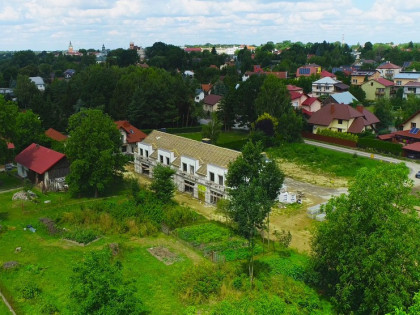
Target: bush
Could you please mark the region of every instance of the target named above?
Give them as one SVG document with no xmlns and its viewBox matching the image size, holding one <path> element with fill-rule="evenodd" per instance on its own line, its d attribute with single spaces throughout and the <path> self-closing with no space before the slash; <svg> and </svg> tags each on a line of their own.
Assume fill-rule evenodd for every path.
<svg viewBox="0 0 420 315">
<path fill-rule="evenodd" d="M 363 148 L 372 149 L 379 152 L 392 154 L 394 155 L 401 156 L 402 154 L 402 146 L 401 144 L 388 142 L 375 139 L 365 138 L 360 138 L 357 143 L 358 147 Z"/>
<path fill-rule="evenodd" d="M 97 233 L 91 230 L 85 229 L 76 229 L 76 230 L 66 233 L 65 238 L 80 243 L 85 244 L 85 245 L 91 242 L 97 238 Z"/>
<path fill-rule="evenodd" d="M 190 209 L 190 208 L 182 206 L 175 206 L 166 210 L 164 214 L 164 221 L 167 226 L 172 229 L 185 226 L 194 222 L 198 221 L 201 217 L 200 215 Z"/>
<path fill-rule="evenodd" d="M 358 136 L 350 133 L 337 132 L 332 130 L 326 129 L 318 129 L 316 133 L 320 135 L 327 136 L 342 139 L 357 142 L 358 140 Z"/>
<path fill-rule="evenodd" d="M 21 297 L 22 298 L 28 300 L 33 299 L 40 295 L 42 291 L 41 292 L 41 288 L 34 282 L 30 280 L 28 280 L 20 285 L 17 289 Z"/>
</svg>

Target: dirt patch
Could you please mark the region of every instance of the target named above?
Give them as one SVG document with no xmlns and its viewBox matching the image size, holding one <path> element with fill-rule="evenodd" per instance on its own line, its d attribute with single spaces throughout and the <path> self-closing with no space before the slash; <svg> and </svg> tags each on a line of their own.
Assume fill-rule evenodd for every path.
<svg viewBox="0 0 420 315">
<path fill-rule="evenodd" d="M 61 232 L 56 226 L 54 221 L 52 219 L 48 218 L 40 218 L 39 221 L 45 226 L 47 230 L 50 235 L 55 235 Z"/>
<path fill-rule="evenodd" d="M 147 249 L 149 253 L 151 253 L 153 256 L 167 265 L 171 265 L 176 262 L 181 260 L 179 256 L 175 254 L 170 251 L 165 247 L 153 247 L 155 248 L 151 248 Z"/>
<path fill-rule="evenodd" d="M 343 178 L 337 177 L 331 174 L 326 174 L 315 172 L 310 167 L 297 164 L 286 160 L 278 159 L 278 163 L 281 169 L 285 174 L 286 176 L 294 179 L 300 181 L 316 185 L 327 187 L 348 187 L 348 181 Z"/>
</svg>

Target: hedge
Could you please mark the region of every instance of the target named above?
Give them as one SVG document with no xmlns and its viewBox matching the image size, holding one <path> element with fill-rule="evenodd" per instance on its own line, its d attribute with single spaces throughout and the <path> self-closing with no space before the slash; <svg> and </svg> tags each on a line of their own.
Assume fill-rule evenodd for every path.
<svg viewBox="0 0 420 315">
<path fill-rule="evenodd" d="M 358 142 L 358 136 L 353 134 L 348 133 L 338 132 L 332 130 L 326 129 L 318 129 L 316 134 L 332 137 L 347 140 Z"/>
<path fill-rule="evenodd" d="M 402 155 L 402 146 L 401 144 L 388 142 L 375 139 L 365 138 L 360 138 L 358 141 L 358 147 L 363 148 L 373 149 L 379 152 L 388 153 L 399 156 Z"/>
</svg>

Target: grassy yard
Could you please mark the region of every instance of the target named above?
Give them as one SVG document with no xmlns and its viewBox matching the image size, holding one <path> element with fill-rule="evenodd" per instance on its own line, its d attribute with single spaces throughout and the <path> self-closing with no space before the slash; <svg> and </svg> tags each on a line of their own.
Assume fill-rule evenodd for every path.
<svg viewBox="0 0 420 315">
<path fill-rule="evenodd" d="M 219 137 L 216 144 L 220 146 L 235 150 L 240 150 L 243 146 L 248 140 L 248 133 L 243 131 L 228 131 L 226 132 L 222 132 Z M 201 141 L 202 137 L 201 132 L 197 132 L 193 133 L 181 133 L 176 135 L 185 137 L 194 140 Z"/>
<path fill-rule="evenodd" d="M 232 307 L 240 313 L 255 313 L 263 299 L 280 303 L 286 312 L 309 314 L 332 314 L 331 305 L 303 282 L 308 257 L 289 250 L 280 255 L 276 251 L 258 255 L 256 265 L 256 291 L 251 291 L 247 288 L 246 263 L 242 258 L 242 245 L 244 241 L 231 230 L 221 224 L 201 221 L 194 223 L 191 228 L 183 227 L 177 233 L 179 238 L 156 232 L 153 236 L 141 237 L 126 233 L 109 232 L 102 234 L 99 240 L 84 247 L 67 241 L 60 236 L 51 236 L 40 222 L 40 218 L 51 218 L 58 222 L 60 227 L 66 226 L 60 218 L 82 211 L 90 211 L 105 201 L 124 205 L 127 199 L 126 193 L 100 199 L 81 198 L 73 199 L 66 193 L 49 193 L 45 195 L 38 192 L 39 198 L 37 203 L 29 201 L 11 201 L 13 192 L 0 194 L 0 224 L 3 228 L 0 234 L 0 287 L 19 314 L 44 314 L 46 308 L 53 306 L 63 314 L 69 314 L 70 292 L 72 269 L 76 263 L 82 261 L 85 254 L 107 248 L 112 243 L 119 243 L 119 254 L 114 258 L 122 263 L 124 278 L 132 280 L 137 288 L 137 297 L 141 299 L 151 314 L 182 314 L 202 312 L 229 314 Z M 209 298 L 203 300 L 187 299 L 180 296 L 185 293 L 194 294 L 206 287 L 207 282 L 219 285 L 220 292 L 211 294 Z M 175 262 L 168 266 L 150 254 L 148 249 L 156 247 L 167 249 L 176 256 Z M 208 249 L 219 251 L 226 256 L 226 263 L 221 265 L 211 264 L 202 253 Z M 197 266 L 209 266 L 217 272 L 204 275 L 190 271 L 197 270 Z M 179 280 L 191 277 L 186 283 L 197 286 L 180 293 Z M 14 260 L 20 265 L 16 268 L 7 270 L 2 269 L 3 264 Z M 28 288 L 39 288 L 33 298 L 25 298 L 24 291 Z M 219 267 L 231 270 L 218 279 L 211 278 L 220 273 Z M 35 234 L 24 228 L 29 224 L 36 228 Z M 97 223 L 81 222 L 80 225 L 89 228 Z M 237 251 L 225 246 L 231 243 L 238 245 Z M 15 252 L 16 247 L 21 247 L 21 252 Z M 0 302 L 0 315 L 4 312 Z M 271 290 L 271 285 L 275 285 L 275 290 Z"/>
<path fill-rule="evenodd" d="M 5 190 L 16 188 L 22 186 L 22 181 L 18 178 L 14 176 L 17 173 L 16 168 L 15 170 L 8 172 L 4 171 L 0 173 L 0 191 Z"/>
<path fill-rule="evenodd" d="M 268 149 L 267 153 L 269 157 L 283 159 L 307 166 L 311 167 L 315 171 L 319 171 L 349 178 L 354 177 L 356 173 L 360 168 L 365 167 L 372 168 L 382 164 L 383 162 L 355 155 L 352 155 L 327 149 L 313 146 L 302 143 L 294 143 L 290 144 L 282 144 L 281 146 Z"/>
<path fill-rule="evenodd" d="M 0 314 L 12 314 L 9 311 L 9 310 L 3 302 L 2 298 L 1 300 L 0 298 Z"/>
</svg>

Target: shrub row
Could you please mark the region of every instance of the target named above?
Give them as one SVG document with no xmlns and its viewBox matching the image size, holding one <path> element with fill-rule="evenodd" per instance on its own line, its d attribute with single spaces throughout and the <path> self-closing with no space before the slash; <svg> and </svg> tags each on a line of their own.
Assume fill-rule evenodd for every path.
<svg viewBox="0 0 420 315">
<path fill-rule="evenodd" d="M 350 133 L 338 132 L 332 130 L 326 129 L 318 129 L 317 132 L 318 135 L 320 135 L 332 137 L 347 140 L 358 142 L 358 136 Z"/>
<path fill-rule="evenodd" d="M 397 143 L 393 143 L 379 140 L 367 138 L 360 138 L 358 141 L 358 147 L 363 148 L 372 149 L 376 151 L 384 153 L 388 153 L 399 156 L 402 154 L 402 145 Z"/>
</svg>

